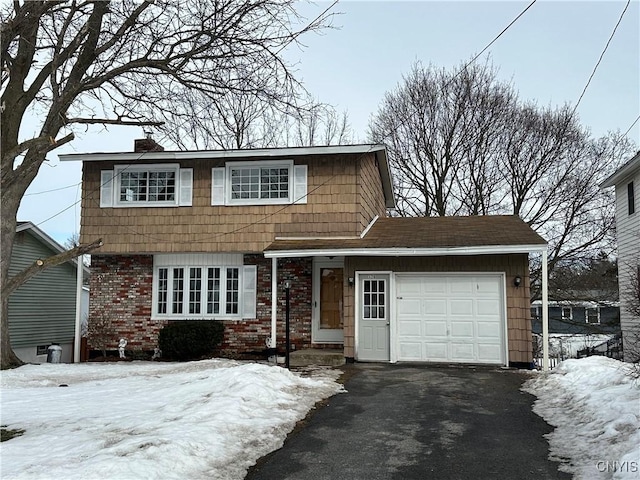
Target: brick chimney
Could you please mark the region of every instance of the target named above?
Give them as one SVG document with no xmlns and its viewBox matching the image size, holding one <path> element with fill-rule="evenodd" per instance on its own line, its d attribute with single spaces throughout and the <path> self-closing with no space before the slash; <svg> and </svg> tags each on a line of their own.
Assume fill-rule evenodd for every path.
<svg viewBox="0 0 640 480">
<path fill-rule="evenodd" d="M 142 139 L 134 139 L 134 153 L 156 152 L 164 151 L 164 147 L 163 147 L 154 140 L 149 132 L 146 132 L 146 138 Z"/>
</svg>

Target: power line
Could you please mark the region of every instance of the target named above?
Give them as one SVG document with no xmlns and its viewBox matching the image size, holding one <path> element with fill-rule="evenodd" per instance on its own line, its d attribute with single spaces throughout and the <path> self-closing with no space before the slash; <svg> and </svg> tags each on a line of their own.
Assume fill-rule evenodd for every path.
<svg viewBox="0 0 640 480">
<path fill-rule="evenodd" d="M 82 181 L 74 184 L 63 187 L 38 192 L 30 193 L 25 194 L 24 196 L 31 196 L 44 194 L 63 190 L 81 185 Z"/>
<path fill-rule="evenodd" d="M 628 0 L 612 32 L 601 54 L 589 77 L 587 82 L 574 108 L 572 113 L 575 113 L 591 82 L 611 42 L 632 0 Z"/>
<path fill-rule="evenodd" d="M 469 66 L 473 63 L 487 50 L 518 20 L 535 4 L 537 0 L 534 0 L 523 10 L 492 40 L 476 55 L 461 69 L 463 71 Z"/>
<path fill-rule="evenodd" d="M 622 136 L 622 138 L 626 137 L 632 129 L 640 119 L 640 115 L 638 115 L 638 116 L 629 127 Z"/>
</svg>

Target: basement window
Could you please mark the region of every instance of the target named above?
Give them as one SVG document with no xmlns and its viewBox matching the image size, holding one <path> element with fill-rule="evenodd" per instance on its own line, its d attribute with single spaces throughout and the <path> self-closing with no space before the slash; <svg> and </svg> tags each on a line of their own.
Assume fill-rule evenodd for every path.
<svg viewBox="0 0 640 480">
<path fill-rule="evenodd" d="M 38 356 L 43 355 L 47 355 L 48 353 L 48 349 L 49 345 L 38 345 L 36 348 L 36 355 Z"/>
</svg>

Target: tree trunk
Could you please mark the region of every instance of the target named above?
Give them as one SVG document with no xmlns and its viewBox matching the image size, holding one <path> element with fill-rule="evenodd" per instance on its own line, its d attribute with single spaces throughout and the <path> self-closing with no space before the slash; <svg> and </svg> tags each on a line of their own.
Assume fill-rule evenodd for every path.
<svg viewBox="0 0 640 480">
<path fill-rule="evenodd" d="M 8 311 L 9 293 L 5 287 L 9 278 L 9 270 L 14 239 L 16 228 L 16 218 L 15 213 L 10 213 L 17 211 L 17 206 L 13 207 L 11 198 L 8 199 L 3 196 L 1 208 L 0 239 L 0 280 L 1 290 L 0 295 L 1 299 L 0 328 L 0 370 L 17 367 L 24 363 L 16 356 L 11 347 L 9 330 Z"/>
</svg>

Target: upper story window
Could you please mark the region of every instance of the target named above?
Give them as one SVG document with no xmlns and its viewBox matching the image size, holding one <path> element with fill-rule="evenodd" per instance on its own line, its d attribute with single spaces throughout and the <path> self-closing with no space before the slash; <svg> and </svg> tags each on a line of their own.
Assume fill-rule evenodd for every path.
<svg viewBox="0 0 640 480">
<path fill-rule="evenodd" d="M 600 324 L 599 309 L 598 307 L 594 307 L 592 308 L 586 308 L 585 311 L 585 318 L 587 323 L 592 324 Z"/>
<path fill-rule="evenodd" d="M 307 189 L 307 165 L 294 165 L 292 160 L 267 162 L 227 162 L 226 167 L 212 168 L 212 205 L 248 205 L 306 203 Z"/>
<path fill-rule="evenodd" d="M 562 313 L 561 313 L 563 321 L 564 320 L 571 320 L 572 318 L 572 307 L 562 307 Z"/>
<path fill-rule="evenodd" d="M 275 199 L 277 200 L 284 199 L 288 200 L 290 196 L 290 168 L 286 167 L 277 167 L 273 168 L 267 167 L 256 168 L 250 167 L 230 167 L 231 189 L 231 200 L 258 199 Z"/>
<path fill-rule="evenodd" d="M 143 207 L 192 205 L 192 193 L 193 173 L 192 169 L 183 169 L 177 164 L 156 164 L 154 165 L 116 165 L 113 170 L 106 170 L 101 172 L 101 184 L 100 207 Z"/>
<path fill-rule="evenodd" d="M 627 187 L 628 207 L 628 214 L 631 215 L 635 213 L 635 200 L 634 183 L 633 181 L 629 183 L 628 183 Z"/>
</svg>

